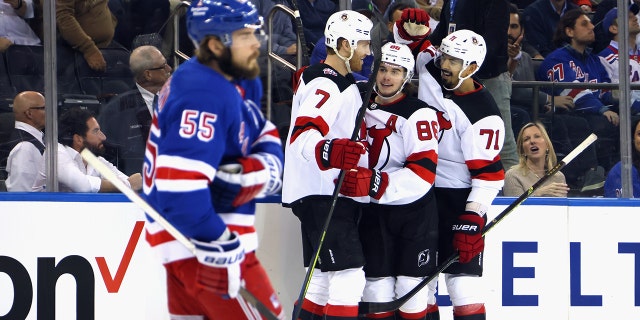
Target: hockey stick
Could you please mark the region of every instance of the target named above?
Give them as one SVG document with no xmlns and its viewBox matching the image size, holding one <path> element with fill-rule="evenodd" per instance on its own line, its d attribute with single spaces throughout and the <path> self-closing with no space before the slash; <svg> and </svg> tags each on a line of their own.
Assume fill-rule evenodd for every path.
<svg viewBox="0 0 640 320">
<path fill-rule="evenodd" d="M 318 241 L 318 246 L 311 261 L 307 271 L 297 300 L 297 304 L 294 305 L 293 320 L 297 320 L 300 313 L 302 304 L 310 283 L 311 278 L 318 260 L 321 249 L 338 199 L 340 189 L 346 173 L 345 170 L 340 170 L 331 200 L 331 205 Z M 381 53 L 377 56 L 375 56 L 373 68 L 368 80 L 367 90 L 364 95 L 362 104 L 358 111 L 355 122 L 355 126 L 351 136 L 351 141 L 356 141 L 360 132 L 360 128 L 363 122 L 369 103 L 372 94 L 381 60 Z"/>
<path fill-rule="evenodd" d="M 108 180 L 132 202 L 137 205 L 148 215 L 157 222 L 172 236 L 195 255 L 195 247 L 193 243 L 163 217 L 133 190 L 125 185 L 121 180 L 88 149 L 84 149 L 81 153 L 82 158 L 93 167 L 104 177 Z M 251 293 L 241 286 L 239 293 L 243 298 L 257 308 L 264 318 L 270 320 L 279 320 L 277 316 L 273 314 L 270 310 Z"/>
<path fill-rule="evenodd" d="M 597 138 L 596 134 L 592 134 L 566 156 L 542 177 L 499 214 L 487 224 L 483 232 L 483 236 L 491 230 L 502 220 L 525 200 L 546 181 L 570 162 L 594 142 Z M 446 260 L 430 275 L 424 279 L 413 289 L 403 296 L 395 300 L 387 302 L 359 302 L 359 314 L 364 315 L 374 313 L 394 311 L 398 309 L 422 289 L 430 282 L 435 279 L 446 269 L 459 258 L 459 254 L 455 253 Z"/>
</svg>

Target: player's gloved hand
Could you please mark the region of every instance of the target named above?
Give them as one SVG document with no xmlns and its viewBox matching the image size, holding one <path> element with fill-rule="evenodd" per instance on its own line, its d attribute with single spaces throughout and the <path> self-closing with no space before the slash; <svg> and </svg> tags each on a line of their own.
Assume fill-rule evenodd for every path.
<svg viewBox="0 0 640 320">
<path fill-rule="evenodd" d="M 459 251 L 459 263 L 468 263 L 472 259 L 483 251 L 484 247 L 484 239 L 482 235 L 486 222 L 486 216 L 481 216 L 474 212 L 468 211 L 459 216 L 457 221 L 453 225 L 452 229 L 454 233 L 453 240 L 453 247 Z"/>
<path fill-rule="evenodd" d="M 425 10 L 418 8 L 407 8 L 402 11 L 401 19 L 395 22 L 399 37 L 404 40 L 415 41 L 421 40 L 426 37 L 430 33 L 429 22 L 430 18 L 428 14 Z"/>
<path fill-rule="evenodd" d="M 369 196 L 377 200 L 381 198 L 385 191 L 389 183 L 388 173 L 375 170 L 373 170 L 361 167 L 359 167 L 355 170 L 347 171 L 340 189 L 341 194 L 351 197 L 356 197 Z"/>
<path fill-rule="evenodd" d="M 316 160 L 318 165 L 321 170 L 327 170 L 331 168 L 345 169 L 347 170 L 356 168 L 361 155 L 365 153 L 365 147 L 360 143 L 352 141 L 346 138 L 340 138 L 342 139 L 322 140 L 316 146 Z"/>
<path fill-rule="evenodd" d="M 191 239 L 195 246 L 195 253 L 199 263 L 196 272 L 196 285 L 206 290 L 225 297 L 234 298 L 238 295 L 242 280 L 241 270 L 240 265 L 243 260 L 245 255 L 244 250 L 236 233 L 231 233 L 231 238 L 223 241 L 202 242 Z"/>
<path fill-rule="evenodd" d="M 209 187 L 214 206 L 217 211 L 222 211 L 239 206 L 257 197 L 267 189 L 275 188 L 275 193 L 280 188 L 281 182 L 279 175 L 280 170 L 276 168 L 277 164 L 272 164 L 270 158 L 264 158 L 265 163 L 254 157 L 244 157 L 237 159 L 237 163 L 226 164 L 219 167 L 215 178 Z"/>
</svg>

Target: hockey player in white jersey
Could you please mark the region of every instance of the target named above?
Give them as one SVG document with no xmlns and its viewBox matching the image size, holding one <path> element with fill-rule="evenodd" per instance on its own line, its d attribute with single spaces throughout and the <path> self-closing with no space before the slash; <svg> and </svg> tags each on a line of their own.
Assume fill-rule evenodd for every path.
<svg viewBox="0 0 640 320">
<path fill-rule="evenodd" d="M 407 12 L 395 26 L 396 41 L 412 43 L 416 51 L 421 72 L 430 70 L 436 72 L 446 96 L 451 99 L 442 99 L 438 96 L 430 97 L 436 101 L 435 106 L 445 113 L 452 125 L 449 130 L 443 130 L 440 137 L 438 166 L 436 174 L 435 189 L 439 215 L 439 259 L 444 260 L 456 252 L 460 255 L 459 261 L 445 270 L 445 280 L 452 303 L 455 320 L 485 320 L 486 316 L 483 300 L 484 293 L 482 282 L 484 240 L 482 234 L 487 219 L 486 212 L 503 185 L 504 173 L 499 154 L 504 141 L 505 128 L 498 109 L 490 93 L 471 76 L 482 66 L 486 52 L 486 44 L 482 36 L 468 30 L 458 30 L 445 37 L 435 55 L 427 48 L 432 48 L 425 37 L 429 32 L 420 26 L 425 24 L 422 14 Z M 432 75 L 420 74 L 420 91 L 430 89 L 429 94 L 438 86 Z M 435 65 L 437 69 L 429 68 Z"/>
<path fill-rule="evenodd" d="M 358 111 L 363 103 L 351 71 L 361 71 L 364 57 L 370 54 L 370 31 L 373 23 L 362 14 L 347 10 L 334 13 L 327 22 L 325 32 L 328 55 L 324 63 L 312 65 L 303 71 L 294 90 L 291 124 L 286 144 L 282 202 L 284 206 L 290 207 L 301 223 L 304 264 L 307 268 L 316 250 L 329 211 L 337 177 L 341 169 L 348 170 L 367 165 L 363 143 L 350 141 Z M 368 197 L 339 197 L 319 255 L 319 260 L 310 280 L 304 300 L 295 302 L 301 304 L 299 319 L 357 319 L 359 302 L 365 285 L 363 268 L 364 260 L 357 225 L 360 214 L 361 204 L 368 201 Z"/>
<path fill-rule="evenodd" d="M 366 260 L 365 273 L 367 281 L 362 301 L 375 302 L 385 302 L 403 296 L 436 269 L 438 238 L 438 211 L 433 190 L 438 156 L 438 137 L 442 112 L 437 110 L 408 93 L 406 85 L 413 75 L 414 59 L 411 50 L 405 45 L 389 42 L 382 47 L 382 57 L 374 89 L 377 96 L 370 102 L 365 118 L 369 151 L 369 168 L 359 167 L 346 173 L 340 193 L 350 196 L 370 196 L 372 204 L 364 208 L 360 224 L 360 232 Z M 428 294 L 417 294 L 400 308 L 397 313 L 389 312 L 367 315 L 367 319 L 424 319 L 428 309 Z M 431 306 L 435 307 L 435 301 L 431 301 Z"/>
</svg>

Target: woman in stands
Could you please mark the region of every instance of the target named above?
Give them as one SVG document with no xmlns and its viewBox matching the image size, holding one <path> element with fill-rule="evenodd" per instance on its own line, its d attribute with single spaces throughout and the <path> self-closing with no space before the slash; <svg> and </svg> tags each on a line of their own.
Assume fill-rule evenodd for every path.
<svg viewBox="0 0 640 320">
<path fill-rule="evenodd" d="M 519 156 L 519 164 L 507 171 L 505 175 L 504 196 L 519 196 L 545 175 L 557 162 L 557 158 L 553 146 L 545 128 L 540 122 L 531 122 L 523 126 L 518 135 L 516 143 Z M 566 197 L 569 190 L 565 177 L 561 172 L 557 172 L 532 194 L 532 196 L 551 197 Z"/>
</svg>

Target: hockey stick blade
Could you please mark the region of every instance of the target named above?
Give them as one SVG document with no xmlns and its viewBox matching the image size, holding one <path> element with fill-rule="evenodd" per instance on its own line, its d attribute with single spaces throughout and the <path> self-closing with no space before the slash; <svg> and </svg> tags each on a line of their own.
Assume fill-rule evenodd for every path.
<svg viewBox="0 0 640 320">
<path fill-rule="evenodd" d="M 559 171 L 593 143 L 597 138 L 596 134 L 592 134 L 581 143 L 527 190 L 499 214 L 487 224 L 483 232 L 483 237 L 503 219 L 530 196 L 536 190 L 552 176 Z M 398 309 L 433 280 L 435 279 L 452 264 L 458 260 L 459 254 L 455 253 L 446 260 L 430 275 L 426 277 L 415 287 L 403 296 L 395 300 L 384 302 L 359 302 L 359 314 L 364 315 L 368 314 L 393 311 Z"/>
<path fill-rule="evenodd" d="M 331 200 L 332 200 L 329 211 L 324 223 L 323 228 L 318 241 L 318 246 L 315 251 L 304 278 L 302 287 L 298 297 L 297 302 L 294 307 L 293 316 L 292 320 L 297 320 L 301 310 L 301 306 L 309 286 L 310 281 L 317 263 L 322 245 L 339 196 L 339 192 L 345 176 L 345 170 L 340 170 L 335 187 L 334 188 Z M 360 127 L 363 123 L 365 114 L 372 94 L 381 60 L 381 55 L 375 56 L 373 68 L 368 80 L 367 90 L 364 95 L 362 104 L 359 109 L 355 121 L 355 126 L 350 139 L 354 142 L 358 137 L 360 131 Z"/>
<path fill-rule="evenodd" d="M 82 158 L 93 167 L 105 178 L 109 181 L 131 201 L 139 207 L 149 216 L 159 224 L 172 236 L 195 255 L 195 247 L 193 243 L 172 225 L 142 198 L 137 193 L 127 186 L 104 164 L 88 149 L 84 149 L 81 153 Z M 250 292 L 243 287 L 240 287 L 240 295 L 247 301 L 256 307 L 266 320 L 279 320 L 279 318 L 275 315 L 261 302 Z"/>
</svg>

